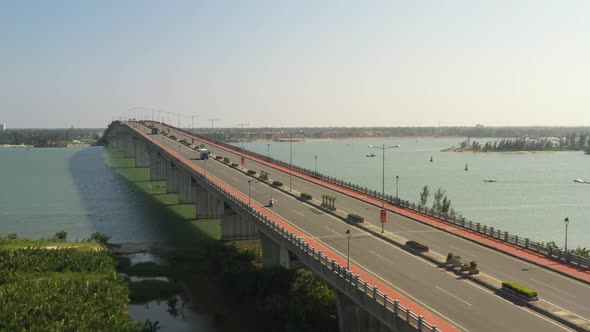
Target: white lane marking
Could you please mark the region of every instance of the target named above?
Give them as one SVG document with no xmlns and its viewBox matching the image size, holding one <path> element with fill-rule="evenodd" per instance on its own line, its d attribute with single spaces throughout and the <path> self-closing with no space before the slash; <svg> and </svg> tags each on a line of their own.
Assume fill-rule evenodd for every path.
<svg viewBox="0 0 590 332">
<path fill-rule="evenodd" d="M 340 233 L 339 233 L 330 228 L 326 226 L 323 227 L 325 228 L 337 235 L 341 236 L 345 235 Z"/>
<path fill-rule="evenodd" d="M 454 246 L 450 246 L 450 248 L 452 248 L 456 250 L 464 253 L 473 257 L 478 258 L 479 258 L 478 256 L 473 254 L 469 252 L 458 248 Z"/>
<path fill-rule="evenodd" d="M 371 250 L 369 250 L 369 252 L 382 259 L 392 264 L 394 264 L 394 262 L 375 252 Z"/>
<path fill-rule="evenodd" d="M 300 215 L 304 217 L 306 216 L 302 213 L 298 211 L 294 211 L 296 210 L 292 211 L 295 212 L 295 213 Z"/>
<path fill-rule="evenodd" d="M 462 299 L 447 291 L 438 286 L 435 286 L 435 288 L 436 288 L 443 292 L 460 301 L 466 304 L 471 307 L 473 305 L 468 302 Z"/>
<path fill-rule="evenodd" d="M 533 278 L 530 278 L 530 280 L 545 286 L 554 290 L 570 296 L 575 298 L 576 296 L 570 293 L 564 291 L 560 289 L 550 285 L 542 282 Z"/>
</svg>

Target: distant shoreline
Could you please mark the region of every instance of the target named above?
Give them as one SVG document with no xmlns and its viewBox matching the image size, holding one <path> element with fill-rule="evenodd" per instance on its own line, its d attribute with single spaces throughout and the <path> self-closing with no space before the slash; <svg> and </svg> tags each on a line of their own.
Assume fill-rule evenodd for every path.
<svg viewBox="0 0 590 332">
<path fill-rule="evenodd" d="M 329 141 L 358 140 L 358 141 L 365 140 L 408 140 L 431 139 L 443 139 L 460 138 L 464 136 L 374 136 L 368 137 L 364 137 L 353 137 L 331 138 L 316 138 L 294 139 L 293 142 L 312 141 Z M 268 139 L 257 139 L 250 142 L 265 142 L 288 143 L 289 139 L 285 140 L 279 141 Z"/>
</svg>

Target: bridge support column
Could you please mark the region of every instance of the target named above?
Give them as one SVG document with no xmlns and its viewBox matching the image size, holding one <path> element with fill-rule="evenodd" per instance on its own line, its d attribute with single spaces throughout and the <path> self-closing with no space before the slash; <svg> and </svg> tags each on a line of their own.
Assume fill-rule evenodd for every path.
<svg viewBox="0 0 590 332">
<path fill-rule="evenodd" d="M 199 185 L 198 183 L 195 183 L 196 208 L 197 218 L 215 218 L 223 215 L 224 204 L 222 200 L 215 195 Z"/>
<path fill-rule="evenodd" d="M 149 161 L 150 175 L 150 180 L 153 181 L 158 181 L 165 180 L 165 178 L 161 169 L 162 158 L 159 154 L 158 152 L 152 150 L 148 150 Z"/>
<path fill-rule="evenodd" d="M 277 243 L 263 232 L 259 232 L 259 236 L 261 241 L 262 249 L 262 261 L 264 267 L 268 267 L 281 266 L 287 269 L 294 269 L 305 268 L 305 265 L 301 263 L 295 254 L 288 250 L 287 246 Z"/>
<path fill-rule="evenodd" d="M 179 203 L 183 204 L 187 203 L 191 203 L 190 197 L 191 185 L 191 178 L 190 174 L 180 169 L 177 169 L 178 175 L 178 181 L 177 185 L 179 198 Z"/>
<path fill-rule="evenodd" d="M 147 150 L 147 145 L 143 141 L 138 139 L 134 139 L 135 159 L 135 166 L 138 167 L 145 168 L 150 166 L 150 159 Z"/>
<path fill-rule="evenodd" d="M 337 310 L 338 310 L 339 331 L 344 332 L 360 332 L 364 331 L 375 332 L 381 332 L 392 331 L 384 325 L 378 320 L 370 315 L 367 311 L 354 302 L 339 290 L 335 289 Z"/>
<path fill-rule="evenodd" d="M 125 159 L 126 158 L 133 158 L 135 157 L 134 152 L 135 152 L 134 148 L 134 144 L 133 142 L 134 138 L 131 136 L 129 136 L 124 139 L 124 151 L 123 151 Z"/>
<path fill-rule="evenodd" d="M 177 174 L 178 172 L 174 163 L 170 161 L 166 160 L 166 192 L 169 193 L 177 193 Z"/>
<path fill-rule="evenodd" d="M 231 207 L 224 203 L 223 213 L 221 217 L 221 238 L 223 241 L 253 239 L 258 238 L 258 230 L 255 226 L 254 222 L 249 219 L 251 217 L 237 214 Z"/>
</svg>

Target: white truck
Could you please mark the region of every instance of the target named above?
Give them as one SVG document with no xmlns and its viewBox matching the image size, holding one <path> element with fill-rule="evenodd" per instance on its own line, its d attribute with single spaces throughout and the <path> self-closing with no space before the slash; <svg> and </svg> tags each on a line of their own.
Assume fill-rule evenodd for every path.
<svg viewBox="0 0 590 332">
<path fill-rule="evenodd" d="M 210 159 L 209 158 L 209 151 L 207 149 L 201 148 L 196 148 L 195 151 L 199 154 L 199 158 L 202 160 Z"/>
</svg>

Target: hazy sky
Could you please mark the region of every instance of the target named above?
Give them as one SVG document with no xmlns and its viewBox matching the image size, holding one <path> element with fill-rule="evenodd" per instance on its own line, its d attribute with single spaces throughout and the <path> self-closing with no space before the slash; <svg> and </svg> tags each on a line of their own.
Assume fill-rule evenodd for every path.
<svg viewBox="0 0 590 332">
<path fill-rule="evenodd" d="M 440 125 L 590 125 L 590 1 L 517 1 L 438 1 L 409 0 L 405 1 L 191 1 L 50 1 L 0 0 L 0 122 L 12 127 L 103 127 L 133 107 L 147 107 L 197 116 L 195 126 L 211 126 L 206 119 L 219 118 L 215 126 L 233 127 L 242 121 L 253 126 L 425 126 Z M 189 117 L 183 117 L 184 125 L 190 123 Z"/>
</svg>

